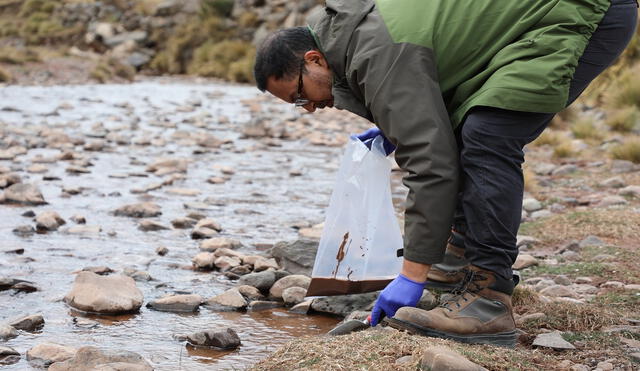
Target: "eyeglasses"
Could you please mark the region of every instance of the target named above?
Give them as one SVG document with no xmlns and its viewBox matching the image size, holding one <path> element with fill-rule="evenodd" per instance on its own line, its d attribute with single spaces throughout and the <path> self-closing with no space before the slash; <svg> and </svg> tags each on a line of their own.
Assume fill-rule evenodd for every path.
<svg viewBox="0 0 640 371">
<path fill-rule="evenodd" d="M 297 90 L 297 96 L 293 104 L 297 107 L 301 107 L 306 105 L 310 103 L 309 99 L 305 99 L 301 98 L 302 91 L 303 87 L 303 70 L 305 61 L 302 58 L 300 65 L 300 69 L 298 85 Z"/>
</svg>

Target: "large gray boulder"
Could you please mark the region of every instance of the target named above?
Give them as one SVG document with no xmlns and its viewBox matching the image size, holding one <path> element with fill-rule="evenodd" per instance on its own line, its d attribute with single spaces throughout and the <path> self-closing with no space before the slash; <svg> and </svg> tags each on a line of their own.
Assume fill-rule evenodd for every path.
<svg viewBox="0 0 640 371">
<path fill-rule="evenodd" d="M 47 204 L 41 192 L 37 186 L 31 184 L 23 183 L 18 183 L 12 185 L 5 189 L 4 194 L 4 202 L 9 203 L 15 203 L 27 205 L 40 205 Z"/>
<path fill-rule="evenodd" d="M 129 313 L 138 311 L 142 304 L 144 298 L 142 292 L 137 288 L 134 280 L 130 277 L 122 275 L 101 276 L 91 272 L 83 272 L 78 273 L 72 289 L 64 298 L 65 302 L 70 306 L 76 309 L 83 311 L 104 314 L 114 314 Z"/>
<path fill-rule="evenodd" d="M 53 363 L 48 369 L 50 371 L 70 371 L 91 370 L 114 371 L 112 370 L 133 371 L 153 371 L 153 367 L 141 356 L 133 352 L 127 351 L 101 350 L 95 347 L 89 346 L 79 348 L 74 357 L 66 361 Z"/>
<path fill-rule="evenodd" d="M 252 273 L 242 276 L 238 281 L 238 285 L 247 285 L 252 286 L 256 288 L 262 292 L 268 292 L 271 287 L 276 281 L 276 274 L 272 271 L 261 271 L 263 272 Z"/>
<path fill-rule="evenodd" d="M 319 312 L 328 313 L 342 316 L 346 316 L 350 313 L 356 310 L 370 310 L 378 295 L 378 292 L 372 292 L 372 293 L 345 295 L 332 296 L 314 299 L 311 305 L 312 309 Z"/>
<path fill-rule="evenodd" d="M 293 242 L 280 242 L 270 249 L 270 255 L 275 258 L 278 264 L 285 270 L 293 274 L 301 274 L 310 276 L 312 271 L 318 245 L 318 241 L 308 240 L 301 239 Z"/>
</svg>

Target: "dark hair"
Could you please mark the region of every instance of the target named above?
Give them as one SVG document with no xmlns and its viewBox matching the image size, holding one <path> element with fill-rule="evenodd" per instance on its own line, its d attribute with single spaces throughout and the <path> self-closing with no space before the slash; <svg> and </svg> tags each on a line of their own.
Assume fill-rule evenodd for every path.
<svg viewBox="0 0 640 371">
<path fill-rule="evenodd" d="M 257 50 L 254 68 L 254 75 L 258 89 L 265 92 L 267 84 L 267 79 L 272 76 L 277 79 L 297 74 L 300 70 L 300 61 L 306 51 L 318 49 L 310 30 L 306 27 L 294 27 L 277 31 L 267 37 Z"/>
</svg>

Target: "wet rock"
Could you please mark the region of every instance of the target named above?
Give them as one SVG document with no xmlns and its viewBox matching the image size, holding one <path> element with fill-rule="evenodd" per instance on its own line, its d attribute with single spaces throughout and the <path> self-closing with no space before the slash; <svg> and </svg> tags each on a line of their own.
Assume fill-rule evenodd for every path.
<svg viewBox="0 0 640 371">
<path fill-rule="evenodd" d="M 142 202 L 144 203 L 139 203 L 122 206 L 114 211 L 114 215 L 119 216 L 124 216 L 138 218 L 146 218 L 158 216 L 162 214 L 160 206 L 154 203 L 150 202 Z"/>
<path fill-rule="evenodd" d="M 462 371 L 486 371 L 486 369 L 472 362 L 462 355 L 455 351 L 447 347 L 441 346 L 432 346 L 425 350 L 421 359 L 419 368 L 426 370 L 439 370 Z"/>
<path fill-rule="evenodd" d="M 216 257 L 221 257 L 223 256 L 228 257 L 232 257 L 240 259 L 241 261 L 245 258 L 245 254 L 226 248 L 218 248 L 220 249 L 216 249 L 213 253 Z"/>
<path fill-rule="evenodd" d="M 36 232 L 34 228 L 30 225 L 24 225 L 16 227 L 11 232 L 18 236 L 24 238 L 32 236 Z"/>
<path fill-rule="evenodd" d="M 241 345 L 241 341 L 236 332 L 230 328 L 221 331 L 209 330 L 195 333 L 187 336 L 187 339 L 190 344 L 197 346 L 206 346 L 224 349 L 235 349 Z"/>
<path fill-rule="evenodd" d="M 241 277 L 238 281 L 238 285 L 248 285 L 256 288 L 262 292 L 268 292 L 271 287 L 276 281 L 276 274 L 272 271 L 264 271 L 262 272 L 251 273 Z"/>
<path fill-rule="evenodd" d="M 257 288 L 247 285 L 241 285 L 237 287 L 237 289 L 244 297 L 250 300 L 260 300 L 264 299 L 264 297 Z"/>
<path fill-rule="evenodd" d="M 604 242 L 600 239 L 598 237 L 594 236 L 591 235 L 582 240 L 579 244 L 580 248 L 589 247 L 595 246 L 595 247 L 604 245 Z"/>
<path fill-rule="evenodd" d="M 215 310 L 222 311 L 231 311 L 244 309 L 248 304 L 243 296 L 237 288 L 233 288 L 211 298 L 206 301 L 206 305 L 210 307 Z"/>
<path fill-rule="evenodd" d="M 614 176 L 616 177 L 609 178 L 599 183 L 600 188 L 601 187 L 610 188 L 621 188 L 626 186 L 626 184 L 623 178 L 619 176 Z"/>
<path fill-rule="evenodd" d="M 369 310 L 372 306 L 376 299 L 378 294 L 376 291 L 371 293 L 348 295 L 341 295 L 314 299 L 311 306 L 312 309 L 319 312 L 329 313 L 342 316 L 345 316 L 356 310 Z"/>
<path fill-rule="evenodd" d="M 17 331 L 14 327 L 6 325 L 0 324 L 0 339 L 1 341 L 5 341 L 18 336 L 18 332 Z"/>
<path fill-rule="evenodd" d="M 64 300 L 69 306 L 82 311 L 104 314 L 111 314 L 128 313 L 138 311 L 142 304 L 143 300 L 143 294 L 136 286 L 135 281 L 130 277 L 122 275 L 100 276 L 91 272 L 80 272 L 77 276 L 72 289 L 65 297 Z"/>
<path fill-rule="evenodd" d="M 31 315 L 15 319 L 6 323 L 10 326 L 16 329 L 31 332 L 39 330 L 43 327 L 45 322 L 43 316 L 40 314 Z"/>
<path fill-rule="evenodd" d="M 192 232 L 191 237 L 194 239 L 206 239 L 211 238 L 216 235 L 222 230 L 221 226 L 216 222 L 212 219 L 206 218 L 199 221 L 195 226 Z"/>
<path fill-rule="evenodd" d="M 282 307 L 282 303 L 274 301 L 264 301 L 256 300 L 250 302 L 247 308 L 248 311 L 260 311 L 265 310 Z"/>
<path fill-rule="evenodd" d="M 628 202 L 624 197 L 620 196 L 606 196 L 595 206 L 600 207 L 607 207 L 619 205 L 624 205 L 628 204 Z"/>
<path fill-rule="evenodd" d="M 613 160 L 611 165 L 611 169 L 613 173 L 625 173 L 633 171 L 635 168 L 635 166 L 633 162 L 625 160 Z"/>
<path fill-rule="evenodd" d="M 197 220 L 191 218 L 185 217 L 180 217 L 182 218 L 177 218 L 171 221 L 171 223 L 174 228 L 181 229 L 185 229 L 193 227 L 197 222 Z"/>
<path fill-rule="evenodd" d="M 285 304 L 290 305 L 294 305 L 303 302 L 306 295 L 307 290 L 304 288 L 295 286 L 284 289 L 282 293 L 282 298 Z"/>
<path fill-rule="evenodd" d="M 289 312 L 297 314 L 307 314 L 311 308 L 312 300 L 308 300 L 293 306 L 289 311 Z"/>
<path fill-rule="evenodd" d="M 155 251 L 157 255 L 164 256 L 169 252 L 169 249 L 166 247 L 162 246 L 157 248 L 156 249 Z"/>
<path fill-rule="evenodd" d="M 542 209 L 542 205 L 539 201 L 534 198 L 525 198 L 523 201 L 523 209 L 527 211 L 528 212 L 533 212 Z"/>
<path fill-rule="evenodd" d="M 176 188 L 175 188 L 167 189 L 167 193 L 180 196 L 197 196 L 201 194 L 201 191 L 197 189 Z"/>
<path fill-rule="evenodd" d="M 63 362 L 74 357 L 76 350 L 75 348 L 52 343 L 41 343 L 30 349 L 26 352 L 26 357 L 30 365 L 34 367 L 45 368 L 56 362 Z"/>
<path fill-rule="evenodd" d="M 306 290 L 309 286 L 311 278 L 303 275 L 290 275 L 280 279 L 273 284 L 269 291 L 271 297 L 279 299 L 283 298 L 283 291 L 288 288 L 295 287 L 299 287 L 305 289 L 305 293 L 306 295 Z"/>
<path fill-rule="evenodd" d="M 107 350 L 101 350 L 95 347 L 90 346 L 86 346 L 78 349 L 74 357 L 66 361 L 53 363 L 48 370 L 51 371 L 66 371 L 89 370 L 118 370 L 153 371 L 153 367 L 140 355 L 129 351 Z"/>
<path fill-rule="evenodd" d="M 147 232 L 149 231 L 153 231 L 168 230 L 169 228 L 158 222 L 153 220 L 148 219 L 144 219 L 140 221 L 138 228 L 139 230 Z"/>
<path fill-rule="evenodd" d="M 172 312 L 197 312 L 199 307 L 205 300 L 199 295 L 189 294 L 187 295 L 175 295 L 167 296 L 150 302 L 145 306 L 159 311 Z"/>
<path fill-rule="evenodd" d="M 41 213 L 37 215 L 36 220 L 36 229 L 39 231 L 53 231 L 57 230 L 59 226 L 66 224 L 66 222 L 57 212 L 53 211 L 47 211 Z"/>
<path fill-rule="evenodd" d="M 103 229 L 99 226 L 91 225 L 78 225 L 70 227 L 64 232 L 70 234 L 84 236 L 90 236 L 99 235 L 102 230 Z"/>
<path fill-rule="evenodd" d="M 91 328 L 95 328 L 99 326 L 100 324 L 99 322 L 91 320 L 87 318 L 79 317 L 74 317 L 72 321 L 75 325 L 81 328 L 87 328 L 87 329 Z"/>
<path fill-rule="evenodd" d="M 224 237 L 215 237 L 209 239 L 203 240 L 200 244 L 199 248 L 203 251 L 210 251 L 212 252 L 222 248 L 231 249 L 237 248 L 241 246 L 241 243 L 238 241 L 230 238 Z"/>
<path fill-rule="evenodd" d="M 540 243 L 540 240 L 537 239 L 533 237 L 524 235 L 518 235 L 517 238 L 516 246 L 519 247 L 527 247 L 529 248 L 534 246 Z"/>
<path fill-rule="evenodd" d="M 0 365 L 10 364 L 15 363 L 19 360 L 21 354 L 14 349 L 10 347 L 6 346 L 1 346 L 0 344 Z"/>
<path fill-rule="evenodd" d="M 11 288 L 17 292 L 24 292 L 28 293 L 38 291 L 37 287 L 26 282 L 21 282 L 13 285 Z"/>
<path fill-rule="evenodd" d="M 241 263 L 241 259 L 237 257 L 221 256 L 214 261 L 214 265 L 221 271 L 224 272 L 229 270 L 240 265 Z"/>
<path fill-rule="evenodd" d="M 151 281 L 152 279 L 151 275 L 148 272 L 134 269 L 135 268 L 126 268 L 123 270 L 123 274 L 132 278 L 136 281 L 140 281 L 144 282 L 147 281 Z"/>
<path fill-rule="evenodd" d="M 316 253 L 318 246 L 318 242 L 310 240 L 298 240 L 294 242 L 280 242 L 278 243 L 270 249 L 269 254 L 276 259 L 277 263 L 286 270 L 294 274 L 301 274 L 310 276 L 312 271 Z"/>
<path fill-rule="evenodd" d="M 146 171 L 155 173 L 157 175 L 165 175 L 178 172 L 179 173 L 186 173 L 188 166 L 188 160 L 184 159 L 163 159 L 158 161 L 157 161 L 147 167 Z"/>
<path fill-rule="evenodd" d="M 513 265 L 513 269 L 514 269 L 518 270 L 537 265 L 539 264 L 538 260 L 534 257 L 530 255 L 526 254 L 519 254 L 516 259 L 516 260 Z"/>
<path fill-rule="evenodd" d="M 252 268 L 251 265 L 244 264 L 244 265 L 237 266 L 230 269 L 229 272 L 234 274 L 238 276 L 238 277 L 244 275 L 248 274 L 252 272 Z"/>
<path fill-rule="evenodd" d="M 195 267 L 199 269 L 209 270 L 210 269 L 214 269 L 215 266 L 214 263 L 217 258 L 213 253 L 203 252 L 198 254 L 192 258 L 192 262 Z"/>
<path fill-rule="evenodd" d="M 14 184 L 5 189 L 4 194 L 4 203 L 14 203 L 26 205 L 42 205 L 47 204 L 41 192 L 37 186 L 31 184 L 21 183 L 17 183 L 19 184 Z"/>
<path fill-rule="evenodd" d="M 540 347 L 551 348 L 557 350 L 574 350 L 575 348 L 572 344 L 563 339 L 560 332 L 556 331 L 555 332 L 539 334 L 534 340 L 532 345 L 535 347 Z"/>
<path fill-rule="evenodd" d="M 0 174 L 0 189 L 3 189 L 8 187 L 14 184 L 21 183 L 21 178 L 18 174 L 10 173 L 8 174 Z"/>
<path fill-rule="evenodd" d="M 631 185 L 623 188 L 618 191 L 618 195 L 623 196 L 638 198 L 640 198 L 640 186 L 635 185 Z"/>
<path fill-rule="evenodd" d="M 73 215 L 70 219 L 77 224 L 86 224 L 86 220 L 84 216 L 76 214 L 77 215 Z"/>
<path fill-rule="evenodd" d="M 266 259 L 262 258 L 264 259 L 257 259 L 253 264 L 254 271 L 258 272 L 263 271 L 269 269 L 275 269 L 275 270 L 279 269 L 279 267 L 275 259 L 274 258 Z"/>
</svg>

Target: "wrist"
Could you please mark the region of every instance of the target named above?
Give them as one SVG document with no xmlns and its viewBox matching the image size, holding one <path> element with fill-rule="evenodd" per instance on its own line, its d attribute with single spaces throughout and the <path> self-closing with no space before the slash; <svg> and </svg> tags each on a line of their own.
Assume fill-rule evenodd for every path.
<svg viewBox="0 0 640 371">
<path fill-rule="evenodd" d="M 402 268 L 400 273 L 406 278 L 419 283 L 423 283 L 426 282 L 428 273 L 430 269 L 431 265 L 427 264 L 419 263 L 404 259 L 403 262 Z"/>
</svg>

